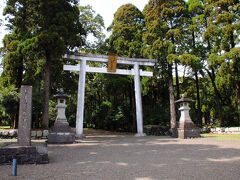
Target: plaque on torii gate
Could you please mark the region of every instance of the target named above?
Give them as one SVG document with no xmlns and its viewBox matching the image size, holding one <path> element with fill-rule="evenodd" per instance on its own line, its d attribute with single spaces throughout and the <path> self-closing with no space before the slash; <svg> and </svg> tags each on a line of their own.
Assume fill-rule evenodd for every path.
<svg viewBox="0 0 240 180">
<path fill-rule="evenodd" d="M 125 69 L 119 69 L 113 70 L 116 72 L 111 72 L 106 66 L 100 67 L 91 67 L 87 65 L 87 61 L 105 63 L 105 64 L 109 62 L 109 56 L 74 53 L 75 54 L 67 54 L 62 57 L 66 59 L 80 61 L 80 64 L 74 65 L 64 65 L 63 70 L 68 71 L 75 71 L 79 72 L 78 95 L 77 106 L 76 129 L 76 137 L 79 138 L 83 137 L 83 130 L 84 108 L 85 84 L 86 72 L 103 73 L 111 74 L 126 75 L 134 75 L 134 79 L 136 107 L 137 131 L 136 136 L 145 136 L 145 133 L 143 131 L 143 121 L 142 104 L 140 84 L 140 76 L 146 76 L 150 77 L 153 76 L 153 72 L 148 71 L 144 71 L 138 67 L 141 66 L 154 66 L 157 60 L 153 59 L 127 58 L 114 56 L 116 61 L 120 64 L 124 64 L 133 66 L 133 69 L 129 70 Z"/>
</svg>

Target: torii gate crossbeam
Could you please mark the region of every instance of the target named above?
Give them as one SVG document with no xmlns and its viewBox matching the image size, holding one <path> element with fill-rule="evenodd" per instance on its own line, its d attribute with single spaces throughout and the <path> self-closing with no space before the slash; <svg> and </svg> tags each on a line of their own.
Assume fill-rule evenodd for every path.
<svg viewBox="0 0 240 180">
<path fill-rule="evenodd" d="M 130 70 L 122 69 L 117 69 L 116 72 L 108 72 L 106 67 L 90 67 L 87 65 L 87 61 L 90 61 L 106 63 L 108 62 L 108 56 L 97 55 L 93 55 L 76 53 L 72 55 L 65 54 L 63 58 L 67 59 L 80 61 L 80 64 L 76 65 L 64 65 L 63 69 L 67 71 L 80 71 L 79 75 L 78 92 L 77 110 L 76 125 L 76 137 L 80 138 L 84 136 L 83 133 L 84 106 L 85 86 L 86 72 L 106 73 L 111 74 L 130 75 L 134 75 L 134 79 L 136 106 L 137 129 L 137 133 L 136 136 L 146 136 L 143 132 L 143 125 L 142 104 L 141 96 L 140 81 L 140 76 L 153 76 L 153 73 L 148 71 L 142 71 L 138 66 L 154 66 L 157 60 L 152 59 L 148 59 L 128 58 L 118 57 L 117 64 L 125 64 L 134 66 L 134 68 Z"/>
</svg>

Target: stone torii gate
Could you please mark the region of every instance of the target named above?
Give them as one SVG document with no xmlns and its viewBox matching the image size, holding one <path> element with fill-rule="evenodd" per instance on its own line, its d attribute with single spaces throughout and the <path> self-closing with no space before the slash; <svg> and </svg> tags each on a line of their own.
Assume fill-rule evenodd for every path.
<svg viewBox="0 0 240 180">
<path fill-rule="evenodd" d="M 80 138 L 84 136 L 83 133 L 84 106 L 85 86 L 85 82 L 86 72 L 105 73 L 111 74 L 128 75 L 134 75 L 135 96 L 136 102 L 136 110 L 137 128 L 137 132 L 136 136 L 146 136 L 143 132 L 143 125 L 142 104 L 140 84 L 140 76 L 149 76 L 149 77 L 153 76 L 153 72 L 145 71 L 141 70 L 138 66 L 154 66 L 157 61 L 153 59 L 149 59 L 129 58 L 117 57 L 117 63 L 121 64 L 132 65 L 134 68 L 130 70 L 124 69 L 116 69 L 115 72 L 109 72 L 107 67 L 91 67 L 87 65 L 87 61 L 90 61 L 104 63 L 108 63 L 109 59 L 109 56 L 99 55 L 93 55 L 76 53 L 72 55 L 66 54 L 63 58 L 71 60 L 75 60 L 80 61 L 80 64 L 74 65 L 64 65 L 63 70 L 68 71 L 80 71 L 79 75 L 78 92 L 77 108 L 76 127 L 76 137 Z"/>
</svg>

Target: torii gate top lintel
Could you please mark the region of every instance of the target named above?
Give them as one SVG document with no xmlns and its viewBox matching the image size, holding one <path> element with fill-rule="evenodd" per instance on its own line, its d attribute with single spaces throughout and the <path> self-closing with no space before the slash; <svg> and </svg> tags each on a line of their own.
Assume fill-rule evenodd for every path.
<svg viewBox="0 0 240 180">
<path fill-rule="evenodd" d="M 86 72 L 105 73 L 111 74 L 130 75 L 134 75 L 135 96 L 136 104 L 136 110 L 137 128 L 137 132 L 136 136 L 146 136 L 143 132 L 143 123 L 142 106 L 140 82 L 140 76 L 153 76 L 153 72 L 149 71 L 142 71 L 138 66 L 154 66 L 157 61 L 158 60 L 152 59 L 126 58 L 122 57 L 117 57 L 117 63 L 131 65 L 135 66 L 131 70 L 125 69 L 116 69 L 116 72 L 108 72 L 106 67 L 90 67 L 85 63 L 88 61 L 107 63 L 108 61 L 108 56 L 100 55 L 95 55 L 75 53 L 73 54 L 67 54 L 63 56 L 63 58 L 72 60 L 76 60 L 80 61 L 80 64 L 74 65 L 64 65 L 63 69 L 67 71 L 77 71 L 81 73 L 79 73 L 78 94 L 77 108 L 76 127 L 76 137 L 83 137 L 83 129 L 84 107 L 85 84 Z"/>
<path fill-rule="evenodd" d="M 108 62 L 108 56 L 104 55 L 98 55 L 86 54 L 78 53 L 75 53 L 71 54 L 65 54 L 63 57 L 63 58 L 72 60 L 76 60 L 80 61 L 83 60 L 87 60 L 97 62 L 101 62 L 105 63 Z M 139 65 L 148 66 L 154 66 L 157 61 L 156 59 L 146 59 L 134 58 L 118 57 L 117 62 L 117 63 L 122 64 L 135 65 L 133 64 L 138 63 Z"/>
</svg>

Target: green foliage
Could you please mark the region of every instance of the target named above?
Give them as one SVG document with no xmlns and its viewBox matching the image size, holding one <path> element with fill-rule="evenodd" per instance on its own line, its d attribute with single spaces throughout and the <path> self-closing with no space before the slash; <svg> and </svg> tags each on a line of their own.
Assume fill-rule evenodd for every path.
<svg viewBox="0 0 240 180">
<path fill-rule="evenodd" d="M 142 12 L 137 9 L 137 7 L 131 4 L 127 4 L 122 6 L 118 9 L 114 15 L 114 19 L 108 30 L 111 31 L 111 35 L 109 39 L 110 52 L 118 54 L 119 56 L 132 57 L 142 57 L 142 50 L 143 46 L 142 39 L 142 34 L 144 26 L 143 16 Z"/>
<path fill-rule="evenodd" d="M 57 115 L 57 99 L 55 98 L 54 100 L 50 100 L 49 103 L 49 121 L 50 127 L 53 125 L 56 119 Z"/>
<path fill-rule="evenodd" d="M 63 77 L 62 72 L 61 74 L 63 61 L 61 61 L 62 54 L 75 49 L 83 44 L 83 36 L 85 33 L 79 20 L 79 10 L 77 5 L 78 1 L 74 0 L 48 0 L 50 1 L 43 0 L 31 1 L 27 0 L 19 1 L 13 1 L 9 0 L 4 10 L 4 14 L 8 21 L 9 34 L 4 37 L 4 46 L 2 51 L 3 57 L 3 71 L 2 75 L 3 79 L 3 84 L 6 88 L 11 85 L 15 85 L 19 92 L 20 85 L 27 84 L 33 86 L 33 92 L 35 93 L 33 101 L 33 118 L 36 119 L 36 126 L 39 126 L 41 120 L 43 117 L 42 125 L 46 127 L 48 126 L 48 117 L 49 95 L 52 95 L 51 92 L 56 92 L 56 90 L 61 84 Z"/>
<path fill-rule="evenodd" d="M 0 129 L 10 129 L 12 127 L 8 126 L 0 126 Z"/>
<path fill-rule="evenodd" d="M 208 137 L 213 138 L 217 140 L 240 140 L 240 135 L 236 135 L 224 134 L 201 134 L 202 137 Z"/>
<path fill-rule="evenodd" d="M 86 127 L 92 127 L 100 129 L 112 130 L 125 131 L 133 131 L 133 115 L 135 111 L 134 107 L 132 107 L 133 103 L 133 83 L 131 79 L 124 76 L 100 74 L 87 74 L 85 106 L 85 121 Z"/>
<path fill-rule="evenodd" d="M 0 111 L 2 112 L 0 118 L 0 124 L 12 125 L 11 126 L 13 128 L 17 119 L 18 112 L 19 94 L 14 86 L 10 86 L 6 88 L 5 87 L 1 87 L 0 90 Z"/>
<path fill-rule="evenodd" d="M 94 11 L 90 5 L 86 5 L 88 6 L 79 6 L 80 14 L 79 18 L 82 25 L 86 33 L 86 37 L 89 38 L 94 39 L 92 40 L 86 40 L 85 45 L 81 49 L 87 52 L 92 52 L 96 51 L 96 49 L 104 43 L 105 35 L 103 32 L 104 26 L 104 22 L 102 16 Z"/>
<path fill-rule="evenodd" d="M 53 124 L 56 117 L 56 100 L 51 97 L 62 86 L 66 94 L 72 95 L 67 103 L 66 116 L 71 126 L 75 126 L 77 102 L 78 73 L 62 72 L 62 64 L 77 64 L 66 60 L 60 58 L 65 52 L 78 50 L 85 53 L 102 54 L 116 53 L 120 56 L 138 58 L 154 58 L 159 61 L 154 68 L 145 68 L 154 72 L 153 78 L 143 77 L 141 81 L 144 123 L 146 125 L 159 125 L 170 126 L 173 122 L 175 97 L 178 98 L 180 93 L 184 93 L 195 101 L 191 105 L 191 117 L 197 125 L 202 126 L 202 118 L 205 124 L 215 126 L 235 126 L 240 124 L 240 50 L 239 45 L 240 39 L 240 1 L 216 0 L 212 1 L 206 0 L 173 1 L 153 0 L 149 1 L 144 10 L 140 12 L 133 4 L 125 4 L 116 11 L 112 23 L 108 29 L 111 34 L 106 41 L 103 33 L 104 23 L 102 17 L 93 10 L 91 6 L 78 6 L 77 1 L 71 0 L 66 1 L 60 0 L 15 1 L 9 0 L 4 11 L 5 16 L 8 21 L 9 34 L 4 37 L 4 47 L 0 50 L 3 58 L 3 71 L 1 78 L 0 101 L 1 123 L 9 122 L 13 125 L 13 121 L 17 116 L 17 106 L 18 98 L 17 94 L 21 85 L 26 84 L 33 86 L 33 124 L 35 128 L 41 126 L 44 109 L 44 102 L 49 91 L 49 112 L 50 124 Z M 109 130 L 130 131 L 136 131 L 135 103 L 133 77 L 88 73 L 86 77 L 85 118 L 84 126 Z M 179 77 L 177 72 L 181 63 L 183 74 Z M 118 68 L 133 68 L 130 66 L 118 65 Z M 95 37 L 94 41 L 87 41 L 90 36 Z M 100 66 L 97 62 L 88 65 Z M 173 67 L 175 71 L 175 76 L 173 76 Z"/>
</svg>

